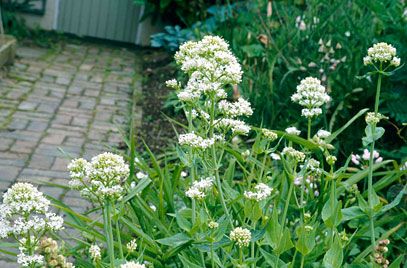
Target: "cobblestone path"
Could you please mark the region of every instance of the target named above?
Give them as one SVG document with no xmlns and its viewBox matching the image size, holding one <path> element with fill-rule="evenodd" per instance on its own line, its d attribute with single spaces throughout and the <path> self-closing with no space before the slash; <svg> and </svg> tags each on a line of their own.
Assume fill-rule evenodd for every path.
<svg viewBox="0 0 407 268">
<path fill-rule="evenodd" d="M 118 129 L 128 127 L 129 117 L 131 109 L 140 110 L 133 106 L 133 93 L 141 92 L 141 86 L 136 78 L 139 68 L 137 53 L 125 49 L 89 44 L 75 45 L 69 44 L 57 49 L 47 49 L 24 47 L 18 49 L 16 62 L 3 76 L 0 81 L 0 191 L 3 192 L 16 181 L 29 181 L 36 184 L 44 182 L 67 184 L 68 173 L 66 169 L 69 158 L 81 156 L 88 159 L 97 154 L 117 147 L 123 142 Z M 83 211 L 88 204 L 74 192 L 48 186 L 40 186 L 42 191 L 54 197 L 63 199 L 63 201 L 73 207 L 75 211 Z M 0 267 L 11 267 L 2 262 L 0 262 Z M 142 112 L 136 112 L 136 116 L 140 117 Z"/>
</svg>

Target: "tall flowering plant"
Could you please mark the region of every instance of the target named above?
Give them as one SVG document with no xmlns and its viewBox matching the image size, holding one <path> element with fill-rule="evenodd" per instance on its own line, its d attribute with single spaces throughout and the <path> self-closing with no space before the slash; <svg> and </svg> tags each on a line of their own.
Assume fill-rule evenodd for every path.
<svg viewBox="0 0 407 268">
<path fill-rule="evenodd" d="M 293 126 L 281 131 L 252 126 L 243 121 L 254 113 L 250 103 L 242 97 L 233 98 L 231 93 L 241 81 L 242 73 L 238 62 L 223 39 L 215 36 L 206 36 L 202 40 L 185 43 L 175 55 L 176 62 L 187 77 L 186 81 L 169 80 L 166 84 L 175 90 L 188 124 L 179 123 L 185 130 L 178 134 L 178 142 L 173 150 L 158 158 L 146 146 L 146 154 L 142 156 L 135 152 L 133 136 L 126 140 L 130 148 L 128 157 L 107 153 L 96 156 L 89 161 L 80 158 L 72 160 L 68 167 L 71 177 L 70 186 L 93 203 L 95 208 L 82 215 L 55 201 L 55 205 L 70 217 L 66 224 L 79 230 L 83 237 L 70 251 L 79 267 L 175 267 L 357 267 L 395 267 L 403 262 L 402 258 L 388 252 L 396 252 L 389 237 L 403 229 L 403 224 L 398 222 L 401 213 L 397 209 L 407 191 L 405 186 L 392 201 L 374 190 L 389 186 L 396 180 L 405 181 L 406 168 L 398 168 L 396 161 L 382 159 L 373 147 L 381 130 L 375 125 L 384 117 L 376 112 L 367 114 L 368 127 L 363 142 L 372 147 L 361 156 L 351 155 L 340 165 L 332 141 L 357 119 L 365 114 L 367 109 L 362 110 L 345 125 L 332 133 L 324 129 L 313 130 L 330 99 L 323 82 L 311 76 L 301 80 L 290 100 L 302 106 L 301 114 L 308 122 L 308 132 L 304 134 Z M 392 67 L 398 62 L 391 48 L 388 56 L 378 57 L 375 51 L 370 51 L 367 62 L 382 64 L 384 58 L 392 57 L 387 63 Z M 12 234 L 14 221 L 4 212 L 5 218 L 1 221 L 3 237 Z M 53 250 L 52 255 L 40 250 L 37 258 L 55 259 L 59 252 Z M 38 201 L 42 195 L 28 187 L 29 199 Z M 25 246 L 22 251 L 32 255 L 36 248 L 27 244 L 27 240 L 21 240 Z M 7 194 L 3 203 L 10 207 L 11 200 L 27 200 L 24 198 L 10 198 L 16 194 Z M 34 208 L 28 205 L 29 213 L 45 213 L 44 205 Z M 43 240 L 44 247 L 53 249 L 53 241 Z M 350 160 L 360 168 L 347 168 Z M 377 69 L 378 75 L 384 75 L 387 69 Z M 367 192 L 362 186 L 365 177 L 368 183 Z M 45 224 L 45 230 L 58 229 Z M 96 219 L 87 215 L 97 212 Z M 8 190 L 19 192 L 18 187 Z M 380 45 L 380 51 L 388 46 Z M 374 175 L 378 180 L 373 184 Z"/>
</svg>

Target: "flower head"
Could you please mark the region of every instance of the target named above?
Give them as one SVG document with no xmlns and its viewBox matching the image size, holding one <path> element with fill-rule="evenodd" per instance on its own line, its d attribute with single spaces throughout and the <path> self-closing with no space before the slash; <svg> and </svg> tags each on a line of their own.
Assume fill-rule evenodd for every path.
<svg viewBox="0 0 407 268">
<path fill-rule="evenodd" d="M 198 181 L 194 181 L 191 187 L 185 193 L 187 197 L 194 199 L 202 199 L 206 196 L 205 191 L 211 188 L 213 185 L 214 178 L 212 177 L 206 177 L 208 178 L 204 178 Z"/>
<path fill-rule="evenodd" d="M 204 150 L 211 146 L 215 143 L 215 140 L 212 138 L 205 139 L 199 136 L 193 132 L 190 133 L 182 134 L 179 137 L 178 141 L 180 145 L 183 145 L 192 147 L 192 148 Z"/>
<path fill-rule="evenodd" d="M 227 116 L 232 118 L 240 116 L 250 116 L 254 113 L 249 102 L 244 99 L 240 97 L 237 101 L 232 103 L 225 100 L 221 100 L 218 104 L 218 105 L 220 112 Z"/>
<path fill-rule="evenodd" d="M 127 262 L 125 264 L 121 264 L 120 268 L 146 268 L 145 264 L 141 264 L 137 262 L 131 261 Z"/>
<path fill-rule="evenodd" d="M 72 160 L 68 167 L 72 179 L 70 183 L 71 187 L 80 191 L 81 195 L 92 200 L 97 199 L 102 200 L 109 197 L 119 199 L 122 197 L 124 190 L 121 185 L 128 176 L 129 174 L 129 167 L 125 162 L 122 156 L 107 152 L 105 152 L 92 158 L 91 162 L 87 162 L 86 160 L 81 158 Z"/>
<path fill-rule="evenodd" d="M 262 131 L 261 129 L 263 135 L 268 139 L 271 141 L 273 141 L 277 139 L 278 137 L 278 136 L 275 132 L 268 129 L 263 128 Z"/>
<path fill-rule="evenodd" d="M 132 240 L 126 244 L 126 247 L 129 252 L 134 252 L 136 250 L 137 246 L 136 239 L 134 239 Z"/>
<path fill-rule="evenodd" d="M 364 59 L 364 64 L 367 65 L 372 64 L 377 62 L 384 63 L 388 62 L 394 66 L 398 66 L 400 63 L 400 59 L 396 57 L 396 50 L 392 45 L 382 42 L 374 44 L 372 47 L 371 46 L 368 50 L 368 54 Z"/>
<path fill-rule="evenodd" d="M 325 87 L 321 85 L 321 81 L 319 79 L 311 77 L 306 77 L 308 78 L 303 79 L 297 87 L 297 91 L 292 95 L 291 100 L 296 103 L 300 104 L 301 106 L 306 107 L 302 111 L 302 115 L 307 118 L 311 118 L 320 115 L 322 112 L 321 106 L 326 103 L 330 101 L 330 97 L 326 92 Z"/>
<path fill-rule="evenodd" d="M 101 257 L 101 250 L 99 246 L 95 244 L 94 244 L 90 246 L 89 251 L 90 256 L 93 261 L 93 262 L 97 262 L 100 261 Z"/>
<path fill-rule="evenodd" d="M 234 241 L 240 247 L 246 247 L 249 245 L 251 238 L 251 234 L 250 230 L 240 227 L 238 227 L 231 231 L 230 236 L 230 240 Z"/>
<path fill-rule="evenodd" d="M 291 158 L 296 160 L 298 162 L 303 162 L 305 158 L 305 154 L 299 151 L 298 151 L 291 147 L 285 147 L 282 152 L 282 154 L 287 156 Z"/>
<path fill-rule="evenodd" d="M 287 134 L 299 136 L 301 132 L 300 130 L 299 130 L 295 127 L 289 127 L 285 129 L 285 131 Z"/>
<path fill-rule="evenodd" d="M 254 191 L 246 191 L 244 192 L 244 196 L 248 199 L 256 201 L 260 201 L 264 200 L 270 196 L 272 192 L 273 188 L 272 188 L 267 185 L 263 183 L 260 183 L 254 187 Z"/>
</svg>

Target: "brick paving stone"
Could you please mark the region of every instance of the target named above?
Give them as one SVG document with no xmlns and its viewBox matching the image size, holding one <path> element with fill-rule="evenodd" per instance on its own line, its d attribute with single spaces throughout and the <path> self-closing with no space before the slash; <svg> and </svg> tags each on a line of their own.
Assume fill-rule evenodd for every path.
<svg viewBox="0 0 407 268">
<path fill-rule="evenodd" d="M 71 157 L 82 157 L 89 159 L 100 153 L 118 148 L 122 143 L 117 127 L 126 129 L 127 119 L 131 109 L 132 94 L 140 84 L 132 81 L 139 69 L 136 52 L 125 49 L 85 43 L 72 45 L 61 45 L 61 49 L 54 50 L 32 47 L 21 47 L 17 49 L 18 58 L 15 63 L 0 80 L 0 158 L 0 192 L 5 192 L 14 182 L 23 181 L 40 184 L 40 190 L 64 202 L 78 212 L 83 212 L 92 207 L 89 202 L 81 198 L 77 191 L 68 191 L 42 184 L 46 182 L 68 185 L 69 177 L 67 166 Z M 18 267 L 13 259 L 10 261 L 0 254 L 0 268 Z M 69 234 L 65 237 L 75 237 L 75 232 L 68 230 Z M 141 109 L 132 108 L 140 111 L 134 118 L 141 117 Z"/>
</svg>

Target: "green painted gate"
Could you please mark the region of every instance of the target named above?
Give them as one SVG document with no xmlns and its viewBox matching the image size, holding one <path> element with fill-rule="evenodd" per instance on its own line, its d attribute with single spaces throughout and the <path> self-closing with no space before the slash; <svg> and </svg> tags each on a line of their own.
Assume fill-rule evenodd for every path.
<svg viewBox="0 0 407 268">
<path fill-rule="evenodd" d="M 131 43 L 139 43 L 140 36 L 142 33 L 141 24 L 139 22 L 143 12 L 143 7 L 133 3 L 133 0 L 59 0 L 57 19 L 57 30 L 63 32 L 70 33 L 85 37 L 93 37 Z"/>
</svg>

